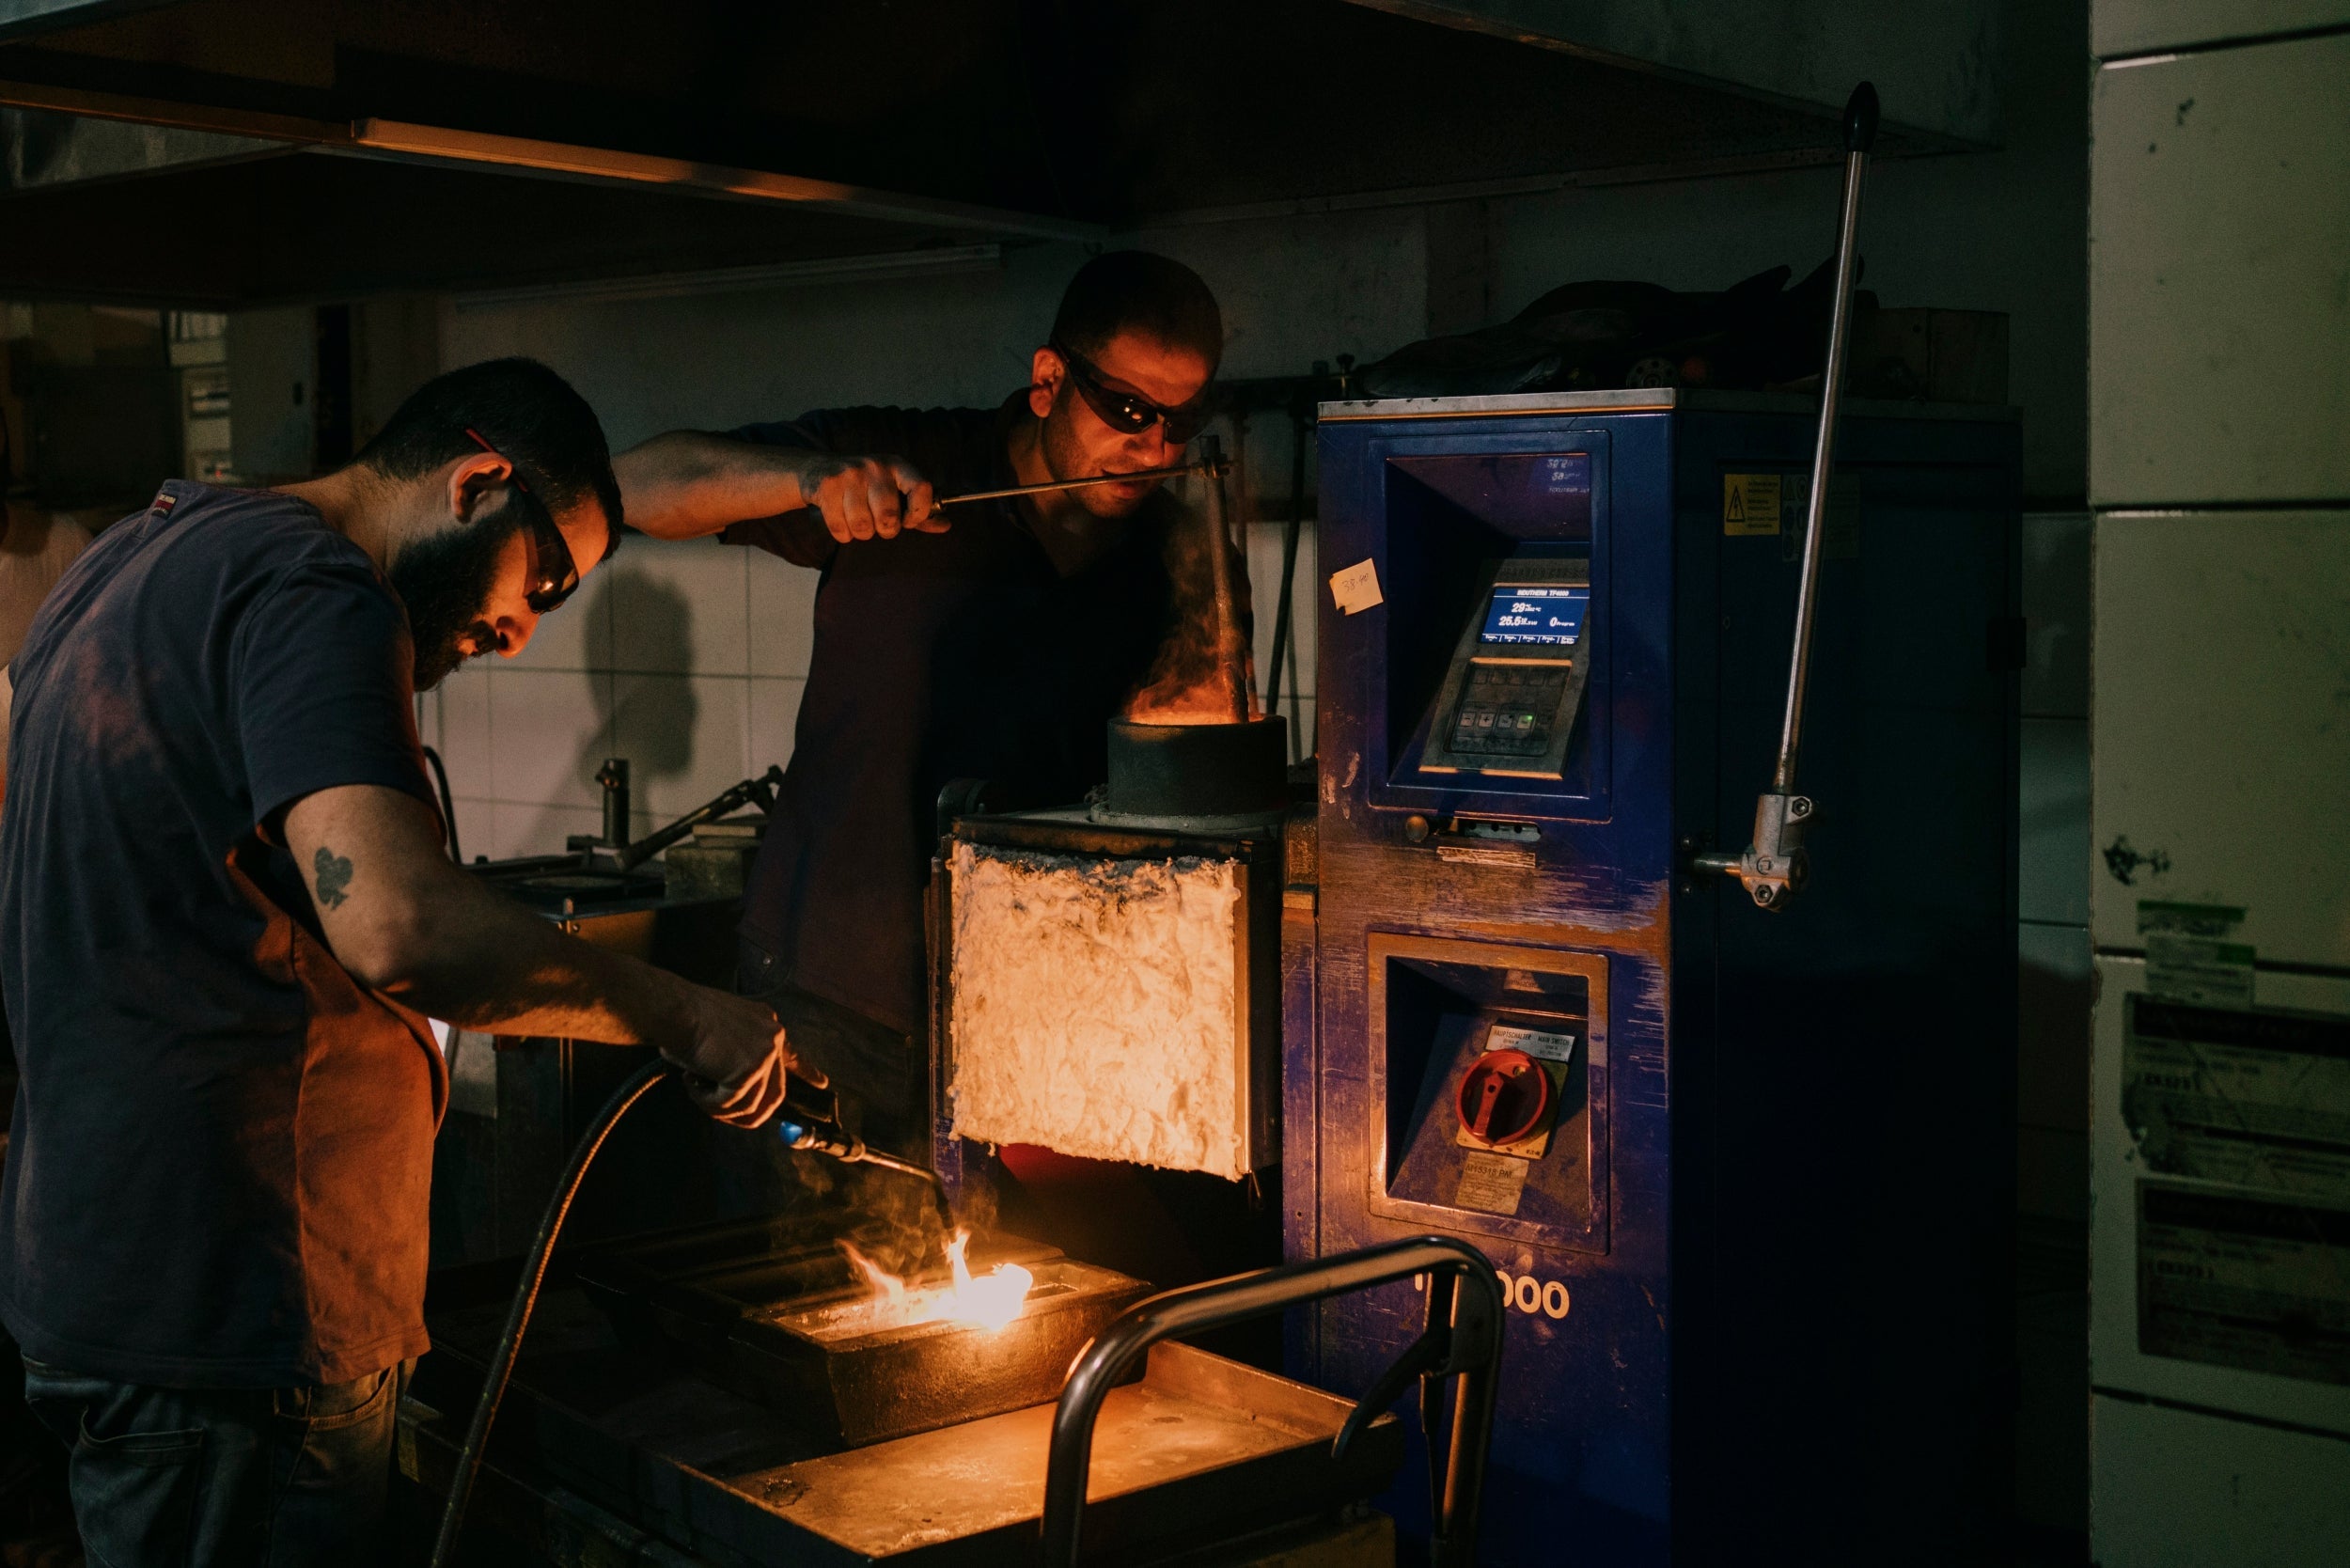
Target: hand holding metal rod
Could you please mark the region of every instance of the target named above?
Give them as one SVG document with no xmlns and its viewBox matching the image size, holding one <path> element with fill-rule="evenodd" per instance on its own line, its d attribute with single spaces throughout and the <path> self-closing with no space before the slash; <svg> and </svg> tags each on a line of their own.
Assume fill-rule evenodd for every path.
<svg viewBox="0 0 2350 1568">
<path fill-rule="evenodd" d="M 1770 789 L 1758 797 L 1750 845 L 1742 855 L 1705 854 L 1693 857 L 1697 869 L 1736 876 L 1759 908 L 1779 911 L 1808 881 L 1809 862 L 1802 838 L 1816 809 L 1814 800 L 1794 791 L 1817 592 L 1824 522 L 1833 467 L 1833 446 L 1848 343 L 1860 198 L 1867 163 L 1878 125 L 1879 102 L 1872 85 L 1863 82 L 1850 96 L 1843 118 L 1845 157 L 1829 338 L 1821 377 L 1822 399 L 1809 493 L 1789 680 L 1778 754 Z"/>
<path fill-rule="evenodd" d="M 1210 458 L 1202 462 L 1138 471 L 1107 473 L 1075 478 L 1039 482 L 934 498 L 933 509 L 967 503 L 1059 492 L 1103 485 L 1154 480 L 1194 474 L 1221 476 L 1226 466 L 1212 445 Z"/>
</svg>

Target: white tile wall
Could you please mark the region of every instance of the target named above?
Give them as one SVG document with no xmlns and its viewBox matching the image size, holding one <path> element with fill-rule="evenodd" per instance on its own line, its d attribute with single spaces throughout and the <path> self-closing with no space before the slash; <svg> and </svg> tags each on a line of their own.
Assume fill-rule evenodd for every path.
<svg viewBox="0 0 2350 1568">
<path fill-rule="evenodd" d="M 490 853 L 494 859 L 561 852 L 568 837 L 574 835 L 593 835 L 601 832 L 601 808 L 506 802 L 492 803 L 493 835 Z M 470 853 L 482 853 L 468 846 Z"/>
<path fill-rule="evenodd" d="M 2093 53 L 2107 58 L 2186 46 L 2253 39 L 2350 23 L 2350 4 L 2342 0 L 2095 0 L 2093 7 Z"/>
<path fill-rule="evenodd" d="M 2341 1562 L 2350 1533 L 2350 1462 L 2341 1439 L 2236 1420 L 2204 1411 L 2147 1403 L 2100 1393 L 2093 1400 L 2092 1533 L 2096 1560 L 2112 1568 L 2286 1568 Z"/>
<path fill-rule="evenodd" d="M 753 676 L 749 682 L 749 766 L 752 774 L 763 773 L 770 765 L 788 765 L 792 752 L 797 711 L 806 682 L 803 677 Z"/>
<path fill-rule="evenodd" d="M 674 543 L 633 536 L 609 569 L 595 572 L 576 600 L 544 619 L 522 655 L 463 669 L 419 700 L 419 728 L 448 766 L 462 843 L 469 855 L 559 853 L 568 835 L 601 832 L 601 792 L 593 776 L 608 755 L 630 760 L 636 832 L 669 821 L 772 761 L 784 760 L 805 672 L 815 574 L 756 553 L 706 541 Z M 754 646 L 761 650 L 761 677 L 752 676 Z"/>
<path fill-rule="evenodd" d="M 2350 511 L 2266 510 L 2099 517 L 2095 537 L 2094 840 L 2100 855 L 2124 849 L 2145 858 L 2126 881 L 2101 864 L 2094 877 L 2094 935 L 2101 950 L 2136 949 L 2140 899 L 2217 903 L 2248 911 L 2234 940 L 2253 946 L 2261 962 L 2350 966 Z"/>
<path fill-rule="evenodd" d="M 2339 501 L 2350 495 L 2350 297 L 2342 264 L 2350 250 L 2350 33 L 2108 65 L 2096 72 L 2091 216 L 2091 500 L 2101 507 Z"/>
<path fill-rule="evenodd" d="M 2088 1217 L 2090 1002 L 2093 974 L 2088 933 L 2083 925 L 2025 922 L 2018 925 L 2019 1025 L 2017 1044 L 2018 1208 L 2025 1213 L 2085 1225 Z"/>
<path fill-rule="evenodd" d="M 612 598 L 603 573 L 593 572 L 585 590 L 553 615 L 542 618 L 524 651 L 511 659 L 500 661 L 499 668 L 537 670 L 579 670 L 609 668 L 612 651 Z M 634 562 L 633 550 L 630 557 L 615 562 L 614 572 Z"/>
<path fill-rule="evenodd" d="M 610 755 L 611 673 L 603 670 L 529 669 L 494 666 L 489 670 L 490 798 L 500 801 L 595 808 L 601 795 L 594 777 L 603 757 Z"/>
<path fill-rule="evenodd" d="M 1302 532 L 1292 583 L 1292 619 L 1279 685 L 1279 712 L 1292 720 L 1292 755 L 1294 760 L 1311 755 L 1314 748 L 1317 551 L 1314 525 L 1309 518 Z M 1282 522 L 1253 523 L 1246 528 L 1246 555 L 1252 592 L 1254 668 L 1259 691 L 1263 692 L 1270 676 L 1271 651 L 1277 620 L 1280 570 L 1286 526 Z"/>
<path fill-rule="evenodd" d="M 804 677 L 810 662 L 817 573 L 793 565 L 763 550 L 748 549 L 740 552 L 745 557 L 748 601 L 747 657 L 749 673 L 756 677 Z"/>
<path fill-rule="evenodd" d="M 2087 927 L 2090 897 L 2090 789 L 2088 724 L 2083 719 L 2026 717 L 2022 720 L 2019 793 L 2019 917 L 2029 921 L 2054 922 Z"/>
<path fill-rule="evenodd" d="M 2027 622 L 2028 658 L 2021 684 L 2021 711 L 2026 716 L 2086 719 L 2089 710 L 2089 641 L 2091 520 L 2087 511 L 2028 513 L 2022 520 L 2021 602 Z"/>
<path fill-rule="evenodd" d="M 611 667 L 619 671 L 741 677 L 749 674 L 746 557 L 758 552 L 705 541 L 671 543 L 649 540 L 635 541 L 615 559 L 610 588 L 613 620 Z M 812 579 L 813 574 L 786 566 L 786 570 Z"/>
<path fill-rule="evenodd" d="M 612 754 L 630 760 L 635 806 L 665 821 L 684 814 L 748 776 L 748 680 L 745 676 L 622 672 L 615 675 L 616 701 Z"/>
<path fill-rule="evenodd" d="M 2078 1225 L 2087 1218 L 2089 1151 L 2086 1128 L 2091 975 L 2089 933 L 2090 864 L 2087 630 L 2090 605 L 2089 517 L 2085 512 L 2029 513 L 2022 525 L 2022 601 L 2028 626 L 2027 665 L 2023 673 L 2018 845 L 2018 1207 L 2023 1213 Z"/>
</svg>

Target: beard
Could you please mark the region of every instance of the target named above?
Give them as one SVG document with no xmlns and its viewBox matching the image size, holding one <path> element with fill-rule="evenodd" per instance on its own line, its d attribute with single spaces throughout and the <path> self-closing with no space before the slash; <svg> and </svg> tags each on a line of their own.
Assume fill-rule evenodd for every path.
<svg viewBox="0 0 2350 1568">
<path fill-rule="evenodd" d="M 1064 385 L 1050 413 L 1042 421 L 1041 448 L 1048 473 L 1057 480 L 1090 477 L 1103 469 L 1089 464 L 1077 428 L 1075 410 L 1082 399 L 1073 386 Z M 1117 486 L 1094 486 L 1066 493 L 1086 511 L 1098 518 L 1114 519 L 1127 516 L 1142 507 L 1150 494 L 1130 497 L 1116 494 Z"/>
<path fill-rule="evenodd" d="M 408 543 L 395 560 L 388 574 L 391 585 L 406 608 L 413 643 L 413 682 L 416 691 L 430 690 L 457 669 L 466 656 L 460 645 L 470 637 L 478 651 L 494 646 L 496 633 L 485 618 L 503 548 L 521 525 L 510 505 L 499 514 Z"/>
</svg>

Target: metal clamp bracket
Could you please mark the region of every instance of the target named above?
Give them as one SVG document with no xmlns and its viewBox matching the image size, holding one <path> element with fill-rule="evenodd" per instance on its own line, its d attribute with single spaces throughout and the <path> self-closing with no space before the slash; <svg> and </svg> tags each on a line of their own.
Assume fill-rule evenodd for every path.
<svg viewBox="0 0 2350 1568">
<path fill-rule="evenodd" d="M 1758 797 L 1752 840 L 1744 855 L 1705 854 L 1691 857 L 1692 869 L 1736 877 L 1758 907 L 1771 912 L 1784 909 L 1808 880 L 1810 866 L 1802 841 L 1805 826 L 1815 813 L 1814 802 L 1794 791 L 1816 607 L 1824 523 L 1833 470 L 1833 450 L 1852 315 L 1857 222 L 1867 164 L 1878 127 L 1880 103 L 1872 85 L 1863 82 L 1850 95 L 1843 119 L 1845 162 L 1834 274 L 1835 290 L 1825 360 L 1821 372 L 1821 403 L 1807 505 L 1794 635 L 1781 738 L 1771 789 Z"/>
</svg>

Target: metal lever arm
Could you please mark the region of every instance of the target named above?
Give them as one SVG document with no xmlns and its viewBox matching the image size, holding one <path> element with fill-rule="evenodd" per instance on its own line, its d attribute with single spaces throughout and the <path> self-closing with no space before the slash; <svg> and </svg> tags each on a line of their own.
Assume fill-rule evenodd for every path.
<svg viewBox="0 0 2350 1568">
<path fill-rule="evenodd" d="M 630 870 L 666 849 L 705 823 L 721 818 L 745 805 L 757 803 L 764 812 L 773 810 L 774 792 L 784 780 L 781 766 L 772 764 L 765 774 L 757 778 L 744 780 L 691 812 L 640 840 L 619 850 L 614 860 L 622 870 Z"/>
<path fill-rule="evenodd" d="M 1223 477 L 1226 471 L 1219 440 L 1210 435 L 1200 441 L 1204 458 L 1199 467 L 1207 477 L 1203 522 L 1208 533 L 1208 563 L 1215 621 L 1215 658 L 1234 723 L 1246 723 L 1253 715 L 1246 666 L 1246 654 L 1240 627 L 1232 572 Z"/>
<path fill-rule="evenodd" d="M 1847 354 L 1856 266 L 1856 229 L 1866 165 L 1878 126 L 1879 105 L 1873 86 L 1864 81 L 1853 92 L 1843 116 L 1844 173 L 1834 276 L 1834 295 L 1826 356 L 1821 375 L 1822 400 L 1808 496 L 1790 672 L 1778 752 L 1770 790 L 1758 797 L 1751 842 L 1743 855 L 1700 855 L 1691 863 L 1700 870 L 1723 872 L 1738 879 L 1759 908 L 1781 910 L 1809 880 L 1809 859 L 1804 844 L 1805 828 L 1816 811 L 1814 801 L 1794 792 L 1817 594 L 1824 522 L 1833 467 L 1834 439 Z"/>
<path fill-rule="evenodd" d="M 1432 1314 L 1439 1289 L 1451 1295 L 1450 1349 L 1444 1365 L 1462 1371 L 1444 1492 L 1431 1551 L 1435 1568 L 1465 1568 L 1472 1560 L 1483 1472 L 1496 1395 L 1504 1312 L 1497 1278 L 1486 1257 L 1464 1242 L 1432 1235 L 1285 1265 L 1161 1294 L 1132 1308 L 1097 1336 L 1072 1369 L 1056 1409 L 1050 1440 L 1042 1524 L 1043 1568 L 1076 1568 L 1096 1418 L 1111 1389 L 1152 1345 L 1164 1339 L 1208 1330 L 1294 1306 L 1430 1273 Z"/>
<path fill-rule="evenodd" d="M 1419 1378 L 1438 1371 L 1449 1358 L 1451 1339 L 1449 1324 L 1431 1326 L 1385 1372 L 1349 1415 L 1333 1443 L 1332 1457 L 1341 1461 L 1360 1435 L 1379 1415 L 1395 1403 Z"/>
</svg>

